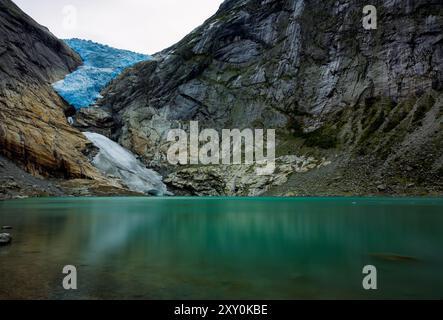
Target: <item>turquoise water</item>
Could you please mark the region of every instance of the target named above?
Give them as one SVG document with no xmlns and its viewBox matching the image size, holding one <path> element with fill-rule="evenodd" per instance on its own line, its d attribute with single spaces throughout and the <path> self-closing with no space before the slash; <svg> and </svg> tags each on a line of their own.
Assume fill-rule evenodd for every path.
<svg viewBox="0 0 443 320">
<path fill-rule="evenodd" d="M 0 247 L 0 298 L 75 299 L 85 298 L 104 299 L 320 299 L 443 298 L 443 199 L 366 199 L 304 198 L 296 199 L 274 198 L 236 199 L 210 198 L 64 198 L 60 199 L 35 199 L 0 202 L 0 225 L 12 225 L 14 240 L 12 246 Z M 78 291 L 65 291 L 62 287 L 62 270 L 65 265 L 75 265 L 78 272 Z M 364 265 L 375 265 L 378 271 L 378 291 L 364 291 L 362 285 Z"/>
</svg>

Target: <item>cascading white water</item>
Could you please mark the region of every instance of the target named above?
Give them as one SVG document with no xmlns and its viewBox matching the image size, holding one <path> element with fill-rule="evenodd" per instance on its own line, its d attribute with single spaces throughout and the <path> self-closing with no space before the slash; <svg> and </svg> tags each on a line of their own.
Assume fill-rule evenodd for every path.
<svg viewBox="0 0 443 320">
<path fill-rule="evenodd" d="M 133 154 L 115 142 L 104 136 L 96 133 L 86 132 L 83 134 L 100 150 L 93 160 L 93 165 L 104 174 L 114 176 L 121 179 L 126 185 L 132 191 L 161 196 L 166 195 L 170 195 L 165 184 L 162 181 L 161 175 L 154 171 L 145 167 Z"/>
</svg>

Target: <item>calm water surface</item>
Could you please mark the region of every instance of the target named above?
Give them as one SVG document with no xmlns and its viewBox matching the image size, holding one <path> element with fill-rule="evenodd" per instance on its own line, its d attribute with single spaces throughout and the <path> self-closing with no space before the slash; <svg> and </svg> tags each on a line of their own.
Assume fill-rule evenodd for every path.
<svg viewBox="0 0 443 320">
<path fill-rule="evenodd" d="M 443 199 L 346 199 L 326 198 L 292 199 L 268 198 L 246 199 L 212 198 L 62 198 L 58 199 L 35 199 L 0 202 L 0 224 L 13 226 L 14 243 L 10 246 L 0 248 L 0 298 L 75 299 L 86 298 L 103 299 L 314 299 L 443 298 Z M 378 290 L 369 292 L 362 289 L 362 268 L 370 263 L 378 268 Z M 75 291 L 62 290 L 62 270 L 65 265 L 77 266 L 79 290 Z"/>
</svg>

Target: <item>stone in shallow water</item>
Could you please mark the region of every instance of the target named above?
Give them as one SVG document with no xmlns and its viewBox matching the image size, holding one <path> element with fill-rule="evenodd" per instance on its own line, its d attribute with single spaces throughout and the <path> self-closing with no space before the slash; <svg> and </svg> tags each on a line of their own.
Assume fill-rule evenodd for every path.
<svg viewBox="0 0 443 320">
<path fill-rule="evenodd" d="M 5 230 L 10 230 L 14 228 L 11 226 L 2 226 L 2 228 L 0 229 Z"/>
<path fill-rule="evenodd" d="M 377 259 L 382 260 L 393 262 L 414 262 L 419 261 L 419 259 L 415 257 L 402 255 L 393 253 L 372 253 L 371 256 Z"/>
<path fill-rule="evenodd" d="M 12 236 L 10 234 L 6 233 L 1 233 L 0 236 L 0 246 L 2 246 L 10 244 L 12 241 Z"/>
</svg>

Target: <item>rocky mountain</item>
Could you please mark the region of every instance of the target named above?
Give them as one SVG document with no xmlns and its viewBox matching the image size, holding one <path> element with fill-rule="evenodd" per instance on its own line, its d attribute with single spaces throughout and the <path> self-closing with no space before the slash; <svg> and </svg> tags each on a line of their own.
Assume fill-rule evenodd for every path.
<svg viewBox="0 0 443 320">
<path fill-rule="evenodd" d="M 97 184 L 111 187 L 106 179 L 91 165 L 87 155 L 92 145 L 79 131 L 68 124 L 66 116 L 76 112 L 51 88 L 51 83 L 55 82 L 76 69 L 82 62 L 81 58 L 65 44 L 23 12 L 10 0 L 0 0 L 0 154 L 10 160 L 4 160 L 0 166 L 0 179 L 2 183 L 1 195 L 16 194 L 18 190 L 22 190 L 22 194 L 38 194 L 39 190 L 46 194 L 61 194 L 60 189 L 43 186 L 20 170 L 24 169 L 35 176 L 58 179 L 85 179 L 92 185 Z"/>
<path fill-rule="evenodd" d="M 102 118 L 113 119 L 112 137 L 122 145 L 141 156 L 146 163 L 160 168 L 168 175 L 170 184 L 188 194 L 238 194 L 242 195 L 267 193 L 280 195 L 327 194 L 441 194 L 443 190 L 443 109 L 443 3 L 439 0 L 418 0 L 412 1 L 376 0 L 372 3 L 378 10 L 378 29 L 366 30 L 362 27 L 363 8 L 368 2 L 361 0 L 226 0 L 215 15 L 177 44 L 155 55 L 153 60 L 141 63 L 127 70 L 102 93 Z M 165 157 L 167 148 L 166 135 L 170 128 L 186 128 L 190 120 L 197 120 L 207 128 L 277 128 L 278 156 L 295 156 L 305 158 L 303 170 L 296 170 L 297 164 L 284 162 L 277 170 L 278 179 L 259 181 L 244 167 L 174 167 L 167 164 Z"/>
<path fill-rule="evenodd" d="M 439 0 L 375 0 L 372 4 L 377 8 L 378 26 L 377 30 L 365 30 L 362 25 L 363 7 L 368 4 L 362 0 L 226 0 L 216 14 L 178 43 L 151 58 L 77 39 L 68 42 L 82 57 L 24 13 L 10 0 L 0 0 L 0 198 L 21 195 L 51 195 L 128 194 L 124 183 L 92 165 L 106 150 L 99 150 L 79 131 L 88 131 L 87 136 L 96 137 L 119 150 L 109 137 L 130 151 L 132 162 L 149 176 L 134 154 L 149 167 L 161 173 L 170 190 L 176 194 L 195 195 L 296 195 L 443 194 L 443 3 Z M 165 158 L 168 149 L 167 134 L 171 128 L 187 129 L 191 120 L 199 121 L 201 129 L 277 129 L 277 158 L 275 175 L 257 176 L 257 164 L 172 166 Z M 132 66 L 115 79 L 99 94 L 100 88 L 128 66 Z M 68 124 L 67 118 L 75 115 L 76 123 L 73 127 Z M 95 102 L 102 97 L 92 108 L 75 109 Z"/>
</svg>

